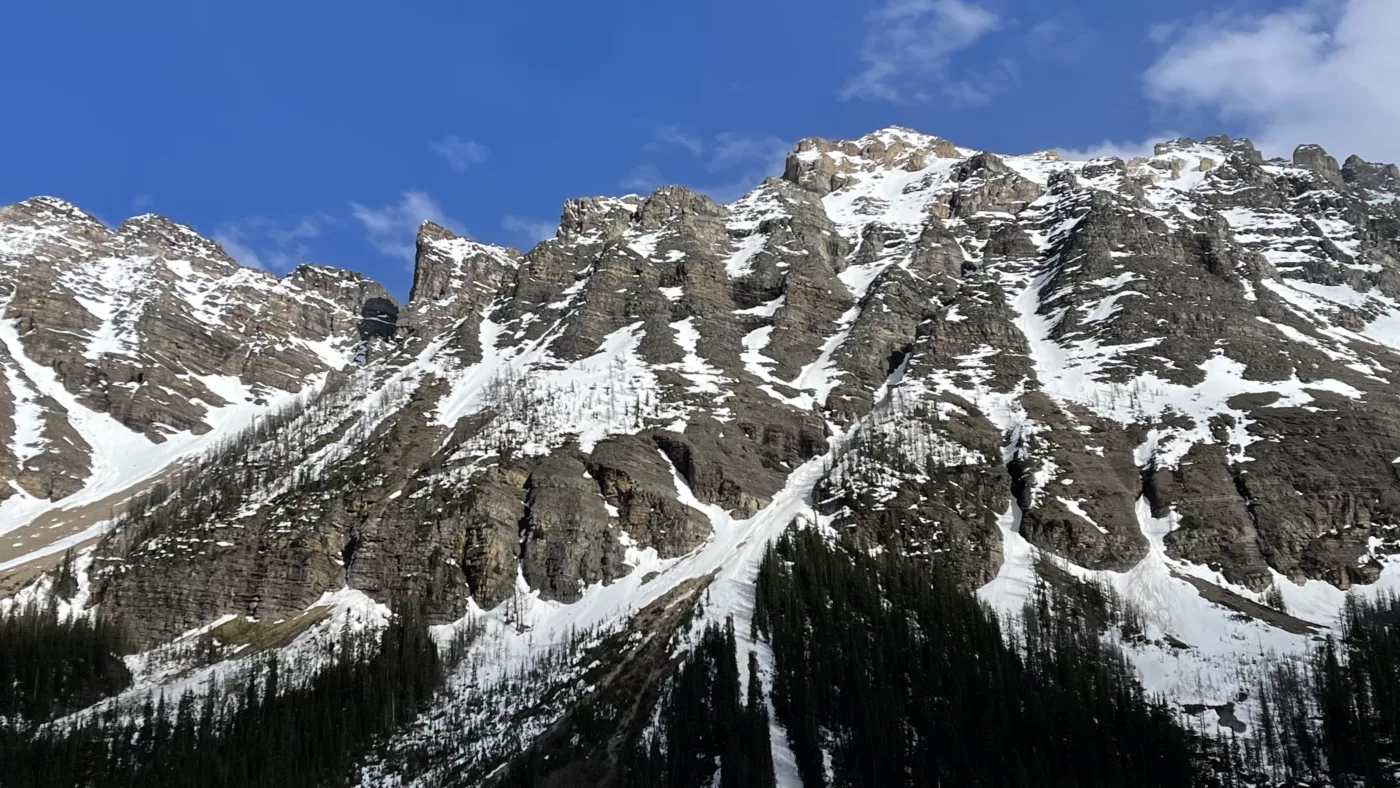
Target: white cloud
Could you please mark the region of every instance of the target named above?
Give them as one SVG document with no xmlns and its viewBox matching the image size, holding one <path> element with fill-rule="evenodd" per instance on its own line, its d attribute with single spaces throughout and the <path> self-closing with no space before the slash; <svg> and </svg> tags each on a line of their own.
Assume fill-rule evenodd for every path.
<svg viewBox="0 0 1400 788">
<path fill-rule="evenodd" d="M 1162 141 L 1175 139 L 1183 135 L 1164 132 L 1140 141 L 1121 141 L 1105 140 L 1097 144 L 1078 149 L 1056 149 L 1067 160 L 1088 160 L 1103 157 L 1116 157 L 1126 162 L 1136 157 L 1152 155 L 1155 144 Z"/>
<path fill-rule="evenodd" d="M 869 26 L 859 54 L 865 68 L 840 89 L 841 99 L 857 98 L 902 103 L 932 99 L 931 83 L 945 83 L 933 90 L 958 101 L 983 100 L 987 91 L 977 87 L 980 77 L 965 79 L 950 78 L 946 72 L 954 55 L 973 46 L 985 36 L 1002 26 L 999 17 L 991 11 L 963 0 L 889 0 L 886 5 L 867 16 Z"/>
<path fill-rule="evenodd" d="M 417 229 L 423 221 L 432 221 L 461 235 L 467 233 L 459 223 L 447 217 L 439 205 L 425 192 L 410 190 L 404 192 L 398 203 L 375 208 L 352 202 L 350 206 L 353 217 L 364 227 L 370 241 L 381 253 L 402 259 L 411 265 L 415 256 L 415 245 Z"/>
<path fill-rule="evenodd" d="M 464 172 L 472 166 L 486 160 L 488 156 L 488 149 L 482 144 L 468 140 L 463 140 L 454 135 L 449 135 L 430 145 L 431 150 L 446 160 L 453 170 L 460 173 Z"/>
<path fill-rule="evenodd" d="M 793 149 L 794 144 L 771 134 L 750 134 L 735 132 L 722 132 L 709 139 L 689 133 L 674 125 L 661 127 L 657 141 L 685 148 L 704 169 L 697 182 L 690 178 L 687 185 L 696 191 L 707 194 L 719 203 L 728 203 L 742 196 L 766 177 L 781 173 L 787 152 Z M 666 181 L 656 165 L 644 164 L 633 168 L 621 184 L 626 189 L 641 193 L 650 192 Z M 658 143 L 648 143 L 643 150 L 658 150 Z"/>
<path fill-rule="evenodd" d="M 655 131 L 655 139 L 644 146 L 644 150 L 652 151 L 661 149 L 667 146 L 679 146 L 689 151 L 692 155 L 699 156 L 703 154 L 706 146 L 704 140 L 696 136 L 687 133 L 678 125 L 672 124 L 658 127 Z"/>
<path fill-rule="evenodd" d="M 752 170 L 740 174 L 724 183 L 704 185 L 694 187 L 695 191 L 705 194 L 719 204 L 728 204 L 738 199 L 750 191 L 760 182 L 771 174 L 760 171 Z"/>
<path fill-rule="evenodd" d="M 153 205 L 154 199 L 150 194 L 138 194 L 133 196 L 131 204 L 132 209 L 138 211 L 144 211 Z"/>
<path fill-rule="evenodd" d="M 1026 33 L 1024 45 L 1028 54 L 1037 59 L 1057 63 L 1072 63 L 1081 61 L 1093 54 L 1098 36 L 1092 25 L 1088 24 L 1077 11 L 1061 11 L 1035 23 Z"/>
<path fill-rule="evenodd" d="M 941 94 L 955 106 L 976 106 L 989 103 L 995 95 L 1006 92 L 1014 87 L 1019 77 L 1019 68 L 1015 62 L 1007 58 L 1001 58 L 989 67 L 969 71 L 966 77 L 954 79 L 949 77 L 941 86 Z"/>
<path fill-rule="evenodd" d="M 1248 133 L 1267 154 L 1286 155 L 1299 143 L 1321 143 L 1340 159 L 1353 152 L 1371 159 L 1400 160 L 1400 89 L 1400 4 L 1393 0 L 1310 0 L 1289 9 L 1259 15 L 1223 14 L 1191 24 L 1154 30 L 1154 37 L 1167 47 L 1145 74 L 1147 95 L 1165 110 L 1205 112 Z"/>
<path fill-rule="evenodd" d="M 303 217 L 292 227 L 286 229 L 272 227 L 267 230 L 268 236 L 284 245 L 294 243 L 301 240 L 316 238 L 321 234 L 322 224 L 331 221 L 330 217 L 324 216 L 314 217 Z"/>
<path fill-rule="evenodd" d="M 280 272 L 289 270 L 311 258 L 311 251 L 306 242 L 320 236 L 324 226 L 335 223 L 336 219 L 324 213 L 311 216 L 305 216 L 286 224 L 264 217 L 256 216 L 241 220 L 222 223 L 212 236 L 235 261 L 247 266 Z"/>
<path fill-rule="evenodd" d="M 623 188 L 636 193 L 649 193 L 663 183 L 660 172 L 656 166 L 648 164 L 643 164 L 632 168 L 620 183 Z"/>
<path fill-rule="evenodd" d="M 502 221 L 502 228 L 510 232 L 516 233 L 525 238 L 532 244 L 554 237 L 557 231 L 558 223 L 554 222 L 511 215 L 506 215 Z"/>
<path fill-rule="evenodd" d="M 267 270 L 266 266 L 259 255 L 250 247 L 244 244 L 239 238 L 237 232 L 220 231 L 213 234 L 213 238 L 233 260 L 245 266 Z"/>
<path fill-rule="evenodd" d="M 760 135 L 749 135 L 726 131 L 716 136 L 711 155 L 706 165 L 708 172 L 728 175 L 727 182 L 718 185 L 698 186 L 697 190 L 707 194 L 721 204 L 732 202 L 753 188 L 765 178 L 782 172 L 787 153 L 795 148 L 795 143 L 770 134 Z"/>
<path fill-rule="evenodd" d="M 716 136 L 712 151 L 706 166 L 712 172 L 731 170 L 737 167 L 751 169 L 756 167 L 765 171 L 781 170 L 786 154 L 795 147 L 794 143 L 770 134 L 764 135 L 749 135 L 732 132 L 725 132 Z"/>
</svg>

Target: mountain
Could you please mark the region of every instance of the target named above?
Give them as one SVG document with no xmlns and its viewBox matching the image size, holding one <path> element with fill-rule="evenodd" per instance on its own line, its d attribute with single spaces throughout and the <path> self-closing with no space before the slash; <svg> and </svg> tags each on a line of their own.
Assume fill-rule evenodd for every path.
<svg viewBox="0 0 1400 788">
<path fill-rule="evenodd" d="M 0 209 L 0 298 L 4 305 L 0 344 L 0 521 L 9 537 L 0 567 L 44 548 L 56 530 L 80 534 L 173 465 L 235 435 L 263 413 L 321 386 L 329 375 L 348 366 L 363 303 L 389 295 L 379 285 L 350 272 L 305 264 L 284 278 L 238 265 L 217 245 L 187 228 L 155 215 L 137 216 L 112 231 L 68 202 L 42 196 Z M 42 517 L 43 528 L 28 527 Z"/>
<path fill-rule="evenodd" d="M 392 331 L 364 332 L 357 321 L 382 288 L 353 274 L 306 266 L 282 279 L 234 265 L 215 245 L 159 217 L 137 217 L 111 232 L 69 204 L 42 197 L 0 211 L 6 395 L 0 427 L 15 523 L 47 507 L 140 487 L 128 510 L 75 565 L 63 607 L 121 624 L 134 642 L 131 687 L 98 707 L 133 710 L 154 692 L 175 693 L 258 667 L 268 652 L 309 675 L 338 631 L 379 628 L 408 599 L 452 658 L 443 685 L 417 716 L 357 766 L 361 784 L 474 784 L 512 765 L 554 775 L 541 784 L 616 784 L 629 743 L 660 728 L 690 674 L 676 666 L 708 623 L 731 628 L 704 647 L 755 659 L 735 675 L 768 709 L 778 784 L 814 774 L 781 685 L 786 655 L 758 584 L 780 584 L 779 563 L 821 548 L 769 546 L 794 526 L 847 548 L 945 577 L 1007 616 L 1020 615 L 1045 590 L 1087 589 L 1132 614 L 1102 633 L 1144 689 L 1203 732 L 1253 736 L 1270 712 L 1257 691 L 1272 655 L 1299 659 L 1339 624 L 1345 603 L 1394 587 L 1400 482 L 1400 169 L 1301 145 L 1290 160 L 1264 158 L 1247 139 L 1168 140 L 1143 159 L 1071 161 L 1052 151 L 1004 157 L 894 126 L 851 141 L 803 140 L 774 177 L 728 206 L 674 185 L 645 196 L 569 200 L 556 235 L 527 252 L 477 243 L 428 222 L 419 231 L 413 290 Z M 59 593 L 52 574 L 19 594 L 25 600 Z M 363 340 L 366 363 L 346 365 Z"/>
</svg>

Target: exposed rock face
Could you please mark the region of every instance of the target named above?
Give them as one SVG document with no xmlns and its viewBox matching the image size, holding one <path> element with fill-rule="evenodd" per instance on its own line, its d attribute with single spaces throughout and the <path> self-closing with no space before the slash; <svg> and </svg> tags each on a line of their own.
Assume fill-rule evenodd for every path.
<svg viewBox="0 0 1400 788">
<path fill-rule="evenodd" d="M 283 278 L 235 264 L 217 244 L 155 214 L 134 217 L 113 231 L 69 203 L 42 196 L 0 209 L 0 291 L 5 329 L 0 334 L 4 417 L 0 419 L 0 499 L 14 496 L 57 500 L 81 491 L 112 492 L 158 470 L 177 455 L 203 446 L 197 436 L 244 423 L 276 401 L 313 386 L 326 373 L 343 365 L 363 302 L 389 297 L 381 286 L 352 272 L 305 264 Z"/>
<path fill-rule="evenodd" d="M 1346 160 L 1341 169 L 1341 176 L 1347 184 L 1356 188 L 1377 192 L 1382 194 L 1393 193 L 1400 189 L 1400 167 L 1394 164 L 1377 164 L 1368 162 L 1354 154 Z"/>
<path fill-rule="evenodd" d="M 1037 550 L 1089 572 L 1199 571 L 1251 594 L 1283 577 L 1345 585 L 1375 581 L 1400 527 L 1400 402 L 1391 383 L 1400 372 L 1400 222 L 1396 170 L 1303 145 L 1291 162 L 1265 161 L 1247 139 L 1171 140 L 1143 159 L 1070 161 L 1048 154 L 1000 157 L 895 127 L 852 141 L 803 140 L 776 177 L 728 206 L 677 186 L 636 197 L 574 199 L 564 206 L 558 235 L 525 253 L 474 242 L 427 223 L 420 231 L 413 295 L 379 357 L 333 382 L 291 419 L 256 437 L 244 454 L 277 469 L 244 500 L 143 539 L 109 539 L 98 585 L 103 612 L 135 621 L 142 641 L 156 642 L 222 614 L 284 616 L 344 583 L 384 599 L 418 593 L 436 622 L 527 595 L 569 604 L 608 584 L 672 583 L 690 558 L 724 547 L 735 531 L 807 496 L 823 525 L 948 566 L 971 588 L 1004 579 L 1009 566 Z M 266 287 L 306 305 L 273 322 L 273 332 L 358 330 L 359 306 L 380 294 L 312 268 Z M 201 362 L 165 348 L 172 376 L 230 374 L 288 390 L 297 340 L 270 343 L 258 362 L 236 362 L 201 344 Z M 87 339 L 109 319 L 78 308 L 61 328 L 21 331 L 47 368 L 88 381 Z M 152 221 L 138 243 L 180 249 L 191 271 L 227 277 L 223 255 Z M 156 434 L 201 417 L 172 403 L 131 420 Z M 115 244 L 101 227 L 70 212 L 63 220 L 70 246 Z M 92 297 L 78 292 L 42 309 L 37 282 L 19 323 Z M 172 510 L 208 493 L 187 484 Z M 0 412 L 28 395 L 12 384 Z"/>
<path fill-rule="evenodd" d="M 462 318 L 478 316 L 495 295 L 507 271 L 515 266 L 516 250 L 482 245 L 457 236 L 450 231 L 431 222 L 424 222 L 417 237 L 417 260 L 410 297 L 409 329 L 420 336 L 433 337 Z"/>
<path fill-rule="evenodd" d="M 1306 144 L 1296 147 L 1293 156 L 1293 165 L 1308 170 L 1317 175 L 1330 184 L 1339 186 L 1343 184 L 1341 170 L 1335 158 L 1328 154 L 1322 146 L 1314 144 Z"/>
<path fill-rule="evenodd" d="M 963 155 L 950 141 L 921 134 L 903 127 L 892 127 L 855 141 L 829 141 L 819 138 L 807 138 L 798 143 L 797 150 L 787 156 L 783 179 L 796 183 L 822 196 L 852 183 L 851 173 L 897 168 L 911 172 L 923 170 L 932 158 L 961 159 Z"/>
</svg>

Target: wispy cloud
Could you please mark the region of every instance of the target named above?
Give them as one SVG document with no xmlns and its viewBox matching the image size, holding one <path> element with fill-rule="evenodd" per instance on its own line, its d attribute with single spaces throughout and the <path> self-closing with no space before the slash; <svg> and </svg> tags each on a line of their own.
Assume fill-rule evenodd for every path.
<svg viewBox="0 0 1400 788">
<path fill-rule="evenodd" d="M 662 184 L 662 177 L 659 170 L 655 165 L 644 164 L 633 167 L 620 182 L 621 187 L 631 192 L 642 193 L 650 192 Z"/>
<path fill-rule="evenodd" d="M 886 5 L 868 15 L 866 32 L 859 55 L 864 67 L 842 87 L 838 94 L 843 100 L 860 99 L 905 103 L 926 101 L 937 95 L 973 103 L 983 101 L 988 89 L 978 87 L 979 78 L 949 76 L 948 70 L 954 55 L 974 46 L 984 37 L 1002 27 L 998 15 L 978 5 L 960 0 L 889 0 Z"/>
<path fill-rule="evenodd" d="M 709 137 L 689 132 L 676 125 L 659 126 L 652 140 L 642 146 L 645 151 L 660 152 L 669 147 L 682 149 L 694 163 L 687 168 L 693 171 L 697 164 L 703 173 L 700 177 L 683 179 L 690 188 L 709 195 L 718 202 L 729 203 L 751 189 L 764 178 L 781 172 L 786 154 L 795 144 L 774 135 L 725 132 Z M 633 168 L 620 184 L 628 190 L 643 193 L 652 191 L 667 180 L 657 165 L 648 163 Z"/>
<path fill-rule="evenodd" d="M 972 107 L 987 104 L 996 96 L 1012 90 L 1019 80 L 1020 69 L 1016 62 L 1008 58 L 999 58 L 990 65 L 967 71 L 964 75 L 958 78 L 949 78 L 940 87 L 942 96 L 956 107 Z"/>
<path fill-rule="evenodd" d="M 764 179 L 774 173 L 752 170 L 737 174 L 719 183 L 706 183 L 693 186 L 694 190 L 707 195 L 716 202 L 722 205 L 734 202 L 757 186 Z"/>
<path fill-rule="evenodd" d="M 1127 161 L 1135 157 L 1152 155 L 1154 146 L 1158 142 L 1174 139 L 1182 135 L 1174 132 L 1160 132 L 1140 141 L 1116 141 L 1106 139 L 1098 143 L 1081 148 L 1061 148 L 1056 150 L 1066 159 L 1077 160 L 1086 160 L 1104 157 L 1114 157 Z"/>
<path fill-rule="evenodd" d="M 727 176 L 725 181 L 718 184 L 700 185 L 695 187 L 722 204 L 734 201 L 749 191 L 765 178 L 782 173 L 786 154 L 795 147 L 795 143 L 771 134 L 751 134 L 725 132 L 717 135 L 710 147 L 706 168 L 710 173 Z"/>
<path fill-rule="evenodd" d="M 695 156 L 701 156 L 705 149 L 705 143 L 702 138 L 686 133 L 678 124 L 658 126 L 654 134 L 654 139 L 644 145 L 644 150 L 651 151 L 659 150 L 667 146 L 677 146 L 685 149 Z"/>
<path fill-rule="evenodd" d="M 754 135 L 731 132 L 717 134 L 709 150 L 709 156 L 706 165 L 710 171 L 717 172 L 736 169 L 761 170 L 768 174 L 775 170 L 780 171 L 787 153 L 794 148 L 795 143 L 770 134 Z"/>
<path fill-rule="evenodd" d="M 416 233 L 419 226 L 423 221 L 432 221 L 459 234 L 467 234 L 461 224 L 447 216 L 440 206 L 426 192 L 411 190 L 404 192 L 398 202 L 375 208 L 352 202 L 350 206 L 352 215 L 364 228 L 369 240 L 381 253 L 401 259 L 410 265 L 414 262 Z"/>
<path fill-rule="evenodd" d="M 133 196 L 131 203 L 132 210 L 137 211 L 145 211 L 154 204 L 154 198 L 148 194 L 138 194 Z"/>
<path fill-rule="evenodd" d="M 1024 48 L 1027 54 L 1036 59 L 1056 63 L 1072 63 L 1082 61 L 1093 54 L 1098 34 L 1076 11 L 1061 11 L 1033 24 L 1026 33 L 1024 40 Z"/>
<path fill-rule="evenodd" d="M 532 245 L 556 235 L 558 224 L 551 221 L 521 217 L 513 215 L 506 215 L 502 221 L 502 228 L 525 239 Z"/>
<path fill-rule="evenodd" d="M 337 223 L 335 218 L 325 214 L 316 214 L 282 222 L 259 216 L 221 223 L 213 234 L 213 239 L 221 245 L 229 256 L 244 265 L 282 273 L 309 260 L 312 255 L 308 242 L 320 236 L 324 228 Z"/>
<path fill-rule="evenodd" d="M 267 235 L 285 246 L 321 236 L 322 226 L 329 222 L 329 217 L 323 216 L 316 217 L 303 217 L 292 226 L 288 228 L 273 226 L 267 230 Z"/>
<path fill-rule="evenodd" d="M 1400 93 L 1395 87 L 1400 78 L 1400 5 L 1392 0 L 1304 0 L 1293 7 L 1261 14 L 1223 13 L 1190 23 L 1158 28 L 1153 36 L 1165 49 L 1144 75 L 1147 95 L 1162 108 L 1205 113 L 1242 129 L 1270 154 L 1285 154 L 1301 142 L 1321 143 L 1339 157 L 1355 152 L 1369 158 L 1400 159 Z"/>
<path fill-rule="evenodd" d="M 221 230 L 213 234 L 213 238 L 233 260 L 245 266 L 266 270 L 268 267 L 254 249 L 240 240 L 240 235 L 237 231 Z"/>
<path fill-rule="evenodd" d="M 448 135 L 430 145 L 431 150 L 446 160 L 450 167 L 458 173 L 466 172 L 471 166 L 484 162 L 490 155 L 487 147 L 477 142 L 461 139 L 454 135 Z"/>
</svg>

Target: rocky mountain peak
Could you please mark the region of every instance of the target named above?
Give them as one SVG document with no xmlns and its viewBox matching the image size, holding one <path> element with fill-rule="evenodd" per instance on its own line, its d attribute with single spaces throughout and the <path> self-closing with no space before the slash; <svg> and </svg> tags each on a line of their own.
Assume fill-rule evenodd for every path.
<svg viewBox="0 0 1400 788">
<path fill-rule="evenodd" d="M 849 173 L 865 173 L 893 169 L 916 171 L 923 169 L 930 159 L 940 158 L 953 159 L 960 158 L 965 154 L 949 141 L 896 126 L 892 126 L 854 140 L 832 142 L 820 137 L 807 138 L 798 142 L 796 149 L 787 156 L 782 178 L 824 195 L 848 185 L 851 181 Z"/>
<path fill-rule="evenodd" d="M 1179 137 L 1177 139 L 1155 143 L 1153 147 L 1153 152 L 1154 156 L 1164 156 L 1176 152 L 1192 150 L 1198 143 L 1193 139 L 1188 137 Z"/>
<path fill-rule="evenodd" d="M 598 242 L 617 239 L 626 230 L 643 198 L 637 195 L 628 195 L 620 198 L 606 197 L 574 198 L 565 202 L 560 221 L 560 234 L 569 238 L 582 239 Z"/>
<path fill-rule="evenodd" d="M 414 275 L 409 297 L 410 313 L 408 319 L 414 331 L 429 336 L 434 335 L 453 322 L 469 314 L 477 313 L 495 291 L 505 273 L 517 266 L 520 253 L 512 248 L 479 243 L 460 236 L 432 222 L 424 221 L 417 234 Z"/>
<path fill-rule="evenodd" d="M 1348 184 L 1374 192 L 1400 193 L 1400 167 L 1394 164 L 1376 164 L 1368 162 L 1356 154 L 1346 158 L 1341 170 L 1342 177 Z"/>
<path fill-rule="evenodd" d="M 1293 153 L 1292 161 L 1295 166 L 1311 171 L 1321 177 L 1329 183 L 1339 186 L 1343 184 L 1341 170 L 1336 159 L 1329 154 L 1322 146 L 1315 144 L 1304 144 L 1298 146 Z"/>
<path fill-rule="evenodd" d="M 171 465 L 239 429 L 252 418 L 312 390 L 348 361 L 365 300 L 389 296 L 383 287 L 360 275 L 323 266 L 303 266 L 284 277 L 238 265 L 214 242 L 183 225 L 153 213 L 130 218 L 112 231 L 66 201 L 41 196 L 0 209 L 0 296 L 3 306 L 0 327 L 0 519 L 18 525 L 57 507 L 70 507 L 146 483 Z"/>
<path fill-rule="evenodd" d="M 313 263 L 302 263 L 281 280 L 288 289 L 307 291 L 348 310 L 371 298 L 381 298 L 396 302 L 392 295 L 379 283 L 357 272 Z"/>
<path fill-rule="evenodd" d="M 116 230 L 117 243 L 129 248 L 132 253 L 141 253 L 168 259 L 189 261 L 211 271 L 225 272 L 241 266 L 229 256 L 217 242 L 203 237 L 191 228 L 159 215 L 150 213 L 126 219 Z"/>
<path fill-rule="evenodd" d="M 638 207 L 635 217 L 638 226 L 645 231 L 658 229 L 673 221 L 687 221 L 689 217 L 721 217 L 725 211 L 709 197 L 692 191 L 682 186 L 667 185 L 660 187 L 644 199 Z"/>
<path fill-rule="evenodd" d="M 101 224 L 96 218 L 84 212 L 75 205 L 58 197 L 41 195 L 18 202 L 0 209 L 9 223 L 15 223 L 26 218 L 35 223 L 61 224 L 66 223 L 90 223 Z"/>
<path fill-rule="evenodd" d="M 32 250 L 67 239 L 76 243 L 97 243 L 110 232 L 100 221 L 68 202 L 55 197 L 39 196 L 0 208 L 0 242 L 12 248 L 21 247 Z"/>
<path fill-rule="evenodd" d="M 1264 164 L 1264 158 L 1249 138 L 1232 138 L 1228 135 L 1214 135 L 1206 138 L 1204 144 L 1241 155 L 1252 164 L 1259 165 Z"/>
</svg>

